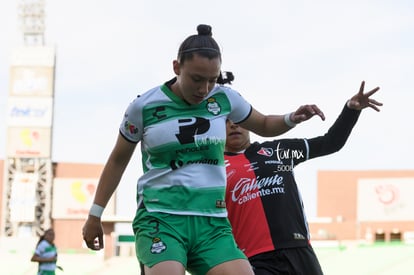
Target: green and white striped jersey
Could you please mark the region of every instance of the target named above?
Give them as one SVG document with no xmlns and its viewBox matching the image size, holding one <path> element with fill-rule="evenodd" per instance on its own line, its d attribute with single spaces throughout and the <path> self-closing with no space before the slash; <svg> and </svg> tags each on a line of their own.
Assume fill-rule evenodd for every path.
<svg viewBox="0 0 414 275">
<path fill-rule="evenodd" d="M 138 180 L 137 187 L 137 202 L 139 206 L 142 202 L 148 211 L 155 211 L 183 215 L 197 215 L 223 217 L 227 216 L 224 200 L 226 181 L 224 161 L 224 149 L 226 137 L 226 123 L 227 117 L 235 122 L 241 122 L 249 116 L 252 108 L 250 104 L 237 92 L 229 87 L 218 85 L 212 90 L 204 101 L 196 105 L 190 105 L 177 96 L 165 84 L 152 89 L 137 97 L 127 108 L 119 132 L 130 142 L 141 142 L 143 174 Z"/>
<path fill-rule="evenodd" d="M 37 246 L 35 252 L 35 254 L 42 258 L 51 258 L 56 256 L 57 254 L 57 249 L 55 245 L 50 243 L 46 240 L 41 240 Z M 38 274 L 42 274 L 46 272 L 55 272 L 56 268 L 56 262 L 41 262 L 43 263 L 39 263 Z"/>
</svg>

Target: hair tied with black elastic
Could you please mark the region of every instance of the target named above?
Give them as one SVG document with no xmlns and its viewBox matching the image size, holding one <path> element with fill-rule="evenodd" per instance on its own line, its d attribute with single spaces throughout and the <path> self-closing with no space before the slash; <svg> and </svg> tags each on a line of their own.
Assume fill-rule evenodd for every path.
<svg viewBox="0 0 414 275">
<path fill-rule="evenodd" d="M 231 83 L 234 79 L 234 76 L 232 72 L 226 71 L 222 72 L 220 72 L 220 74 L 216 82 L 219 84 L 223 85 L 226 84 L 233 84 Z"/>
<path fill-rule="evenodd" d="M 180 55 L 187 53 L 198 52 L 203 51 L 207 51 L 214 52 L 218 54 L 220 54 L 220 51 L 216 49 L 207 47 L 198 47 L 196 48 L 191 48 L 184 50 L 180 51 Z"/>
</svg>

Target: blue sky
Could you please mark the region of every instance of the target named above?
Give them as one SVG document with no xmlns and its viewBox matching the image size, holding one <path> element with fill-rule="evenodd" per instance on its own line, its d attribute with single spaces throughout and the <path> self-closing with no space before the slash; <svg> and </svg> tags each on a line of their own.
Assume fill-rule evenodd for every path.
<svg viewBox="0 0 414 275">
<path fill-rule="evenodd" d="M 411 109 L 413 100 L 412 81 L 414 74 L 414 2 L 407 0 L 291 1 L 269 0 L 250 1 L 238 0 L 200 2 L 185 0 L 168 1 L 108 0 L 70 1 L 46 0 L 46 45 L 56 47 L 57 52 L 52 160 L 56 162 L 104 163 L 112 149 L 125 108 L 136 95 L 173 77 L 172 62 L 183 39 L 192 34 L 199 23 L 212 24 L 214 37 L 221 46 L 223 55 L 223 70 L 231 70 L 236 78 L 233 85 L 255 108 L 266 114 L 283 114 L 294 110 L 302 104 L 315 103 L 323 110 L 327 118 L 324 122 L 316 118 L 298 126 L 283 137 L 313 137 L 325 133 L 336 118 L 346 100 L 357 91 L 362 80 L 366 80 L 366 89 L 381 87 L 375 98 L 384 103 L 382 111 L 365 110 L 347 144 L 339 153 L 307 162 L 296 168 L 296 175 L 309 217 L 316 216 L 316 174 L 318 170 L 385 170 L 414 169 L 412 158 L 414 151 L 411 145 L 414 138 Z M 0 31 L 2 38 L 0 45 L 0 110 L 6 111 L 9 80 L 9 65 L 12 48 L 23 43 L 17 20 L 17 1 L 7 0 L 0 3 Z M 135 182 L 141 171 L 138 149 L 120 185 L 118 194 L 124 203 L 118 204 L 120 214 L 132 216 L 135 205 Z M 5 111 L 0 113 L 0 160 L 5 158 L 6 115 Z"/>
</svg>

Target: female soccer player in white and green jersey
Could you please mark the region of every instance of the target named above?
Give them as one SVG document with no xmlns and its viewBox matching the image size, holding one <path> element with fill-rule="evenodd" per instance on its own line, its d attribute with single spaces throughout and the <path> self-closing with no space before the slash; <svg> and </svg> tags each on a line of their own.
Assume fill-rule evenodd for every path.
<svg viewBox="0 0 414 275">
<path fill-rule="evenodd" d="M 221 55 L 219 46 L 212 37 L 211 27 L 207 25 L 198 25 L 198 34 L 187 37 L 180 46 L 177 59 L 173 61 L 174 78 L 144 93 L 131 102 L 124 115 L 116 144 L 103 170 L 88 218 L 83 228 L 83 238 L 90 249 L 97 250 L 103 248 L 103 232 L 100 218 L 105 206 L 117 187 L 124 171 L 138 143 L 141 143 L 143 174 L 137 181 L 137 208 L 133 226 L 135 232 L 137 257 L 146 274 L 159 274 L 182 275 L 187 271 L 193 274 L 222 274 L 233 275 L 254 274 L 244 254 L 237 248 L 227 216 L 225 201 L 226 178 L 223 153 L 226 139 L 226 120 L 230 119 L 245 128 L 261 136 L 277 136 L 287 131 L 294 125 L 317 115 L 324 119 L 323 113 L 314 105 L 306 105 L 299 107 L 296 111 L 286 115 L 263 115 L 252 107 L 238 92 L 221 84 L 223 79 L 221 72 Z"/>
</svg>

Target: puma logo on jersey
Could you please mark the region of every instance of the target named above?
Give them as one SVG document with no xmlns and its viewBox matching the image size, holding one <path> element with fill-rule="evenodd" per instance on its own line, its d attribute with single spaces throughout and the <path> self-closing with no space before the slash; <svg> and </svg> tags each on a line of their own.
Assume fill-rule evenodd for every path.
<svg viewBox="0 0 414 275">
<path fill-rule="evenodd" d="M 260 155 L 267 156 L 267 157 L 271 157 L 273 154 L 273 149 L 271 148 L 266 148 L 262 147 L 257 153 Z"/>
</svg>

